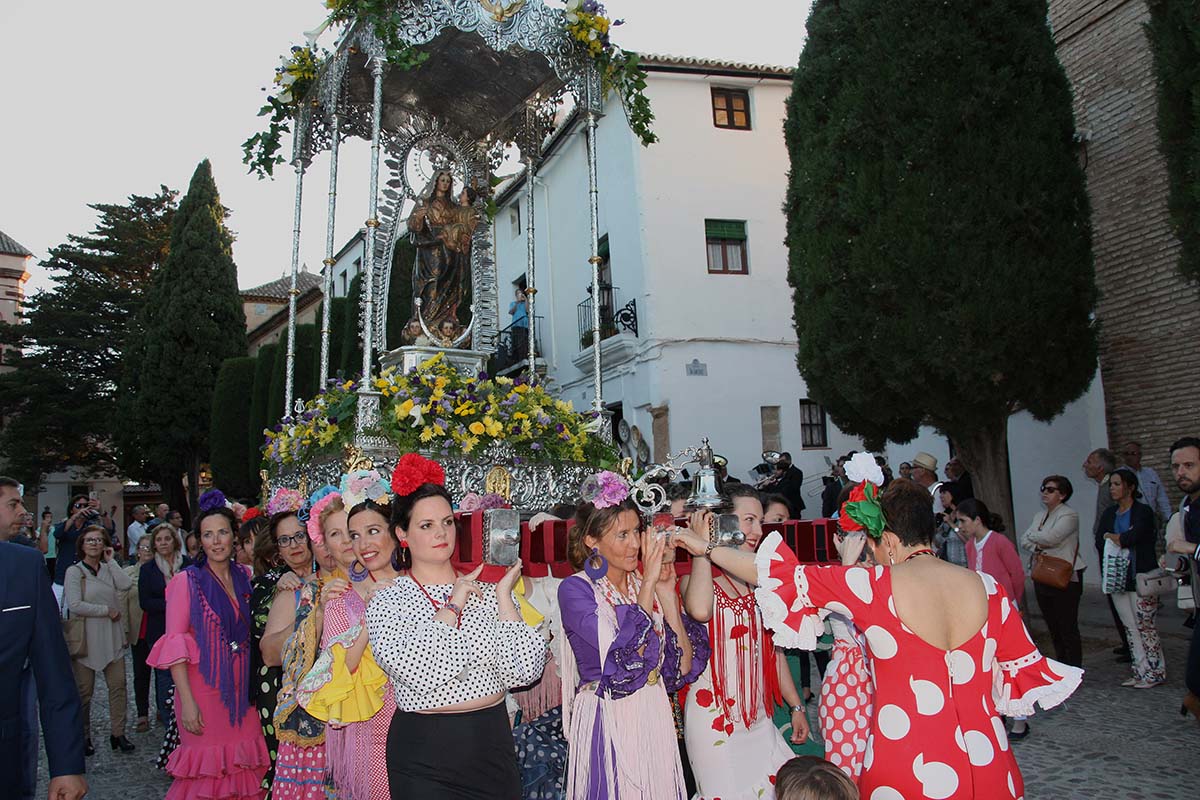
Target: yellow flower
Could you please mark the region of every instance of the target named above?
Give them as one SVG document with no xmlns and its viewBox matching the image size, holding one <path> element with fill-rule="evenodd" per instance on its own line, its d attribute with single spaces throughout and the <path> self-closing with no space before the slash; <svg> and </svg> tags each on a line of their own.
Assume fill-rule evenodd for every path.
<svg viewBox="0 0 1200 800">
<path fill-rule="evenodd" d="M 418 368 L 419 373 L 432 368 L 440 362 L 443 358 L 444 354 L 439 352 L 422 363 Z"/>
<path fill-rule="evenodd" d="M 495 381 L 497 385 L 506 386 L 512 385 L 513 382 L 511 378 L 502 376 L 496 378 Z"/>
<path fill-rule="evenodd" d="M 414 405 L 413 400 L 410 398 L 394 407 L 394 415 L 396 420 L 400 420 L 409 415 Z"/>
<path fill-rule="evenodd" d="M 521 412 L 516 412 L 512 415 L 514 420 L 521 420 L 528 419 L 527 415 Z"/>
<path fill-rule="evenodd" d="M 422 442 L 427 442 L 431 441 L 434 435 L 433 430 L 430 426 L 425 426 L 422 430 L 418 439 Z"/>
<path fill-rule="evenodd" d="M 469 401 L 466 401 L 455 408 L 454 414 L 461 416 L 468 416 L 476 412 L 475 404 Z"/>
<path fill-rule="evenodd" d="M 478 438 L 474 436 L 468 436 L 462 440 L 462 449 L 463 453 L 468 454 L 472 452 L 479 442 Z"/>
<path fill-rule="evenodd" d="M 522 435 L 526 436 L 530 435 L 531 431 L 531 422 L 527 419 L 521 420 L 520 430 Z"/>
<path fill-rule="evenodd" d="M 318 436 L 319 443 L 323 446 L 330 444 L 339 429 L 336 424 L 329 424 L 322 430 Z"/>
<path fill-rule="evenodd" d="M 487 435 L 497 438 L 502 438 L 503 428 L 502 424 L 489 416 L 485 416 L 482 421 L 483 426 Z"/>
<path fill-rule="evenodd" d="M 522 384 L 514 387 L 514 391 L 519 394 L 524 394 L 528 392 L 530 387 L 526 384 Z"/>
<path fill-rule="evenodd" d="M 382 378 L 377 378 L 373 381 L 375 388 L 382 390 L 388 387 L 388 381 L 381 377 Z"/>
<path fill-rule="evenodd" d="M 468 426 L 468 430 L 477 436 L 485 434 L 485 428 L 483 423 L 479 421 L 475 421 Z"/>
</svg>

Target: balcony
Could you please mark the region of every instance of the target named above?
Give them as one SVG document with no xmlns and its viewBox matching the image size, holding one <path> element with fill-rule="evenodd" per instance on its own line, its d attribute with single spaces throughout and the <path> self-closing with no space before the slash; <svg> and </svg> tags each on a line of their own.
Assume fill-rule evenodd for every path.
<svg viewBox="0 0 1200 800">
<path fill-rule="evenodd" d="M 618 287 L 600 283 L 599 290 L 600 314 L 600 337 L 602 341 L 624 331 L 632 333 L 634 337 L 638 337 L 638 324 L 636 300 L 632 299 L 618 309 L 616 305 L 616 293 Z M 580 350 L 583 351 L 592 345 L 594 324 L 593 313 L 593 299 L 590 295 L 577 306 L 578 331 L 580 339 Z"/>
<path fill-rule="evenodd" d="M 489 363 L 489 372 L 493 375 L 505 375 L 511 372 L 520 372 L 528 363 L 528 328 L 523 328 L 524 334 L 515 331 L 512 324 L 498 332 L 497 348 Z M 543 317 L 539 315 L 534 318 L 536 322 L 535 343 L 539 365 L 542 363 L 541 333 L 543 326 Z M 539 366 L 539 373 L 543 370 Z"/>
</svg>

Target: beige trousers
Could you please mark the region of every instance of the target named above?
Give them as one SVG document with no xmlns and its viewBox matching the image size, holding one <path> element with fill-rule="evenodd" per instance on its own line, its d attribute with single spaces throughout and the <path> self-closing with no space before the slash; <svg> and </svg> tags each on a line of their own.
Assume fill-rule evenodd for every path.
<svg viewBox="0 0 1200 800">
<path fill-rule="evenodd" d="M 103 671 L 104 677 L 108 692 L 112 736 L 123 736 L 125 732 L 127 709 L 126 677 L 125 660 L 123 656 L 108 664 Z M 82 706 L 83 730 L 86 738 L 90 740 L 91 702 L 97 672 L 77 661 L 72 661 L 73 671 Z"/>
</svg>

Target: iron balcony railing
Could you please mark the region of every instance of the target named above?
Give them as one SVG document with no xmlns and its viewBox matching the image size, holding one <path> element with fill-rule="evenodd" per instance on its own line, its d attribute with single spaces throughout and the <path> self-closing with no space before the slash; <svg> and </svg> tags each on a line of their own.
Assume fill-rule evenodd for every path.
<svg viewBox="0 0 1200 800">
<path fill-rule="evenodd" d="M 527 326 L 523 327 L 524 334 L 519 330 L 515 330 L 514 325 L 510 325 L 498 332 L 497 349 L 491 359 L 490 370 L 492 374 L 500 374 L 522 362 L 527 362 L 529 357 L 528 344 L 529 339 Z M 542 356 L 541 339 L 541 333 L 543 326 L 543 317 L 539 315 L 535 317 L 536 323 L 535 345 L 537 354 Z"/>
<path fill-rule="evenodd" d="M 634 336 L 638 336 L 638 324 L 636 300 L 632 299 L 620 308 L 616 307 L 616 292 L 618 288 L 607 284 L 600 284 L 599 289 L 600 315 L 600 336 L 601 340 L 617 335 L 622 330 L 631 332 Z M 592 345 L 594 324 L 593 313 L 593 299 L 589 288 L 589 296 L 576 306 L 581 351 Z"/>
</svg>

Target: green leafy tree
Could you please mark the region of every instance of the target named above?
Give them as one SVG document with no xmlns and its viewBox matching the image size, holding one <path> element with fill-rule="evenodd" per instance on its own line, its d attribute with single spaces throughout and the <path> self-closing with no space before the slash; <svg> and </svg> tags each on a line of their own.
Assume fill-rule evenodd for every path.
<svg viewBox="0 0 1200 800">
<path fill-rule="evenodd" d="M 101 474 L 116 474 L 123 465 L 116 427 L 121 396 L 117 388 L 130 331 L 145 288 L 168 254 L 171 223 L 176 207 L 176 193 L 164 186 L 153 196 L 130 195 L 126 204 L 93 204 L 99 219 L 87 235 L 69 235 L 66 242 L 52 249 L 42 267 L 51 273 L 52 287 L 28 300 L 18 325 L 0 324 L 0 343 L 8 346 L 4 362 L 13 369 L 0 375 L 0 416 L 5 417 L 0 443 L 7 469 L 35 487 L 46 474 L 74 465 Z"/>
<path fill-rule="evenodd" d="M 296 327 L 293 397 L 305 400 L 313 399 L 317 392 L 317 373 L 319 369 L 319 360 L 320 334 L 316 324 L 303 324 Z"/>
<path fill-rule="evenodd" d="M 144 433 L 142 448 L 149 464 L 165 477 L 187 474 L 191 508 L 195 508 L 200 463 L 208 455 L 213 393 L 218 370 L 225 359 L 242 356 L 247 352 L 246 325 L 231 248 L 233 237 L 225 226 L 227 211 L 221 203 L 208 159 L 199 163 L 173 222 L 170 253 L 145 300 L 152 311 L 146 317 L 134 420 Z M 186 386 L 184 391 L 161 391 L 176 386 Z"/>
<path fill-rule="evenodd" d="M 271 427 L 278 422 L 280 418 L 290 413 L 290 409 L 285 409 L 284 404 L 286 389 L 286 362 L 287 348 L 286 339 L 281 338 L 274 353 L 270 387 L 266 412 L 267 426 Z"/>
<path fill-rule="evenodd" d="M 1074 154 L 1071 92 L 1046 23 L 1046 0 L 985 0 L 967 5 L 920 0 L 817 0 L 809 18 L 807 43 L 799 61 L 784 129 L 791 165 L 785 209 L 800 370 L 814 399 L 822 403 L 838 426 L 878 448 L 885 440 L 910 441 L 925 423 L 949 436 L 974 479 L 977 493 L 1012 522 L 1007 467 L 1008 417 L 1023 410 L 1046 422 L 1086 390 L 1095 371 L 1097 343 L 1091 315 L 1096 297 L 1084 176 Z"/>
<path fill-rule="evenodd" d="M 268 408 L 277 344 L 271 343 L 262 345 L 255 358 L 255 364 L 248 430 L 248 464 L 251 475 L 257 476 L 262 462 L 261 449 L 264 441 L 263 430 L 272 426 L 278 417 L 278 413 L 269 419 Z"/>
<path fill-rule="evenodd" d="M 416 247 L 404 236 L 397 244 L 394 255 L 389 289 L 385 340 L 390 350 L 400 346 L 404 327 L 413 314 L 413 291 L 412 276 L 416 255 Z"/>
<path fill-rule="evenodd" d="M 229 495 L 235 497 L 250 497 L 258 493 L 257 470 L 252 470 L 249 454 L 250 438 L 249 433 L 250 411 L 257 359 L 252 357 L 227 358 L 221 365 L 214 385 L 210 431 L 210 462 L 214 483 Z"/>
<path fill-rule="evenodd" d="M 1200 19 L 1195 0 L 1149 0 L 1150 18 L 1147 30 L 1154 56 L 1158 88 L 1158 126 L 1161 150 L 1166 160 L 1169 183 L 1168 203 L 1173 229 L 1182 246 L 1179 269 L 1191 281 L 1200 283 Z"/>
</svg>

